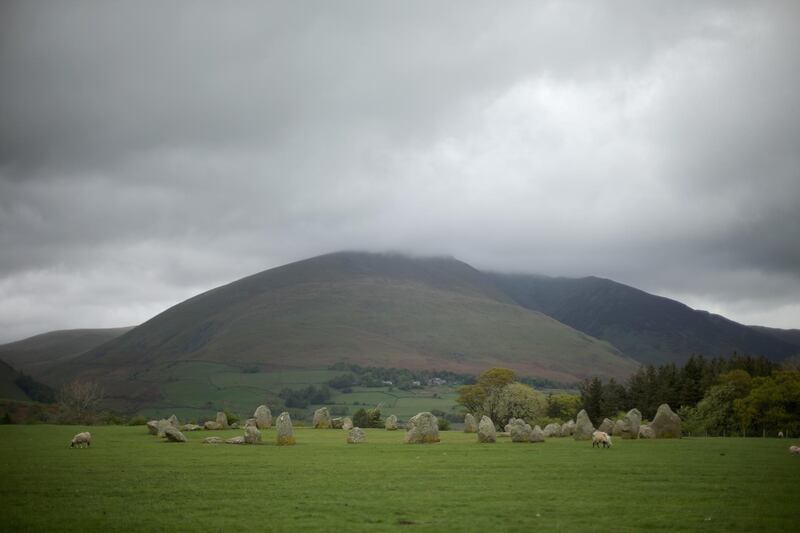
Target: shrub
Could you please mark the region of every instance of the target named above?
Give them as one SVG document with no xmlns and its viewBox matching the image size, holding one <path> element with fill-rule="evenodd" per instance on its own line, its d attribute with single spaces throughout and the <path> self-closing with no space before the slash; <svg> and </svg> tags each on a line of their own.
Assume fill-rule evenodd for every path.
<svg viewBox="0 0 800 533">
<path fill-rule="evenodd" d="M 437 417 L 438 428 L 441 432 L 442 431 L 450 430 L 450 421 L 443 417 Z"/>
<path fill-rule="evenodd" d="M 140 415 L 138 415 L 131 418 L 128 423 L 129 426 L 141 426 L 146 424 L 147 420 L 144 416 Z"/>
<path fill-rule="evenodd" d="M 232 424 L 237 422 L 241 420 L 240 419 L 237 415 L 226 409 L 225 408 L 224 412 L 227 418 L 229 424 Z"/>
</svg>

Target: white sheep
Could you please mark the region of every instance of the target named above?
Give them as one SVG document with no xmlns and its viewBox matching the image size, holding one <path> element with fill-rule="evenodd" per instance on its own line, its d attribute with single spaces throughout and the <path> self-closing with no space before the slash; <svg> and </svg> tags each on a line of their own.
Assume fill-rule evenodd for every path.
<svg viewBox="0 0 800 533">
<path fill-rule="evenodd" d="M 88 432 L 82 432 L 77 434 L 73 437 L 71 442 L 70 447 L 80 447 L 87 446 L 87 447 L 91 445 L 91 434 Z"/>
<path fill-rule="evenodd" d="M 600 447 L 601 445 L 606 448 L 611 447 L 612 443 L 611 437 L 605 432 L 599 431 L 594 431 L 592 435 L 592 446 L 595 447 L 595 446 Z"/>
<path fill-rule="evenodd" d="M 790 454 L 796 455 L 800 455 L 800 446 L 790 446 L 789 450 Z"/>
<path fill-rule="evenodd" d="M 778 434 L 778 438 L 784 438 L 784 434 L 783 431 L 779 431 Z"/>
</svg>

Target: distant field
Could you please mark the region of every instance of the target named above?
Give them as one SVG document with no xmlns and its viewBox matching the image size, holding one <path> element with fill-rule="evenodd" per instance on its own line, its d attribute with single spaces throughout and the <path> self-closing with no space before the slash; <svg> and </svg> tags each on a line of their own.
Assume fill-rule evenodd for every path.
<svg viewBox="0 0 800 533">
<path fill-rule="evenodd" d="M 311 385 L 318 386 L 346 372 L 326 370 L 306 370 L 248 373 L 237 367 L 215 363 L 194 361 L 162 366 L 136 376 L 140 380 L 158 384 L 165 396 L 152 407 L 141 412 L 148 417 L 165 417 L 174 413 L 183 420 L 192 420 L 212 416 L 219 409 L 227 409 L 241 416 L 249 416 L 258 405 L 265 403 L 274 407 L 274 399 L 283 388 L 302 388 Z M 332 389 L 333 395 L 329 404 L 346 408 L 349 415 L 362 407 L 371 408 L 381 404 L 384 415 L 395 414 L 403 421 L 421 411 L 437 409 L 446 412 L 454 412 L 456 393 L 452 387 L 435 387 L 406 391 L 388 387 L 376 388 L 355 387 L 351 393 L 343 393 Z M 309 414 L 320 405 L 313 405 L 304 411 Z"/>
<path fill-rule="evenodd" d="M 403 445 L 403 431 L 367 430 L 368 444 L 346 445 L 344 431 L 297 429 L 297 447 L 274 447 L 274 430 L 265 432 L 265 446 L 203 446 L 199 441 L 210 434 L 233 437 L 237 431 L 191 433 L 187 444 L 167 443 L 147 434 L 144 427 L 37 426 L 0 426 L 0 508 L 3 530 L 204 531 L 386 531 L 393 530 L 458 531 L 472 530 L 621 531 L 796 531 L 800 515 L 800 458 L 787 454 L 788 441 L 773 439 L 705 439 L 617 441 L 611 450 L 592 449 L 589 443 L 557 438 L 541 444 L 514 444 L 505 439 L 493 445 L 478 445 L 474 435 L 442 431 L 442 443 L 431 445 Z M 73 433 L 89 428 L 95 437 L 92 449 L 76 450 L 66 447 Z"/>
</svg>

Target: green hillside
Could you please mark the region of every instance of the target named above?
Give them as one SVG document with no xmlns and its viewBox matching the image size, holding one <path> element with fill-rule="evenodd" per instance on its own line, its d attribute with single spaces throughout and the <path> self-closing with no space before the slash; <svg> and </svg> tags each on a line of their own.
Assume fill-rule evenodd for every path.
<svg viewBox="0 0 800 533">
<path fill-rule="evenodd" d="M 541 313 L 521 307 L 485 279 L 481 272 L 455 259 L 423 259 L 394 255 L 339 253 L 315 258 L 266 271 L 196 296 L 168 310 L 114 340 L 40 374 L 53 385 L 80 374 L 101 380 L 121 400 L 143 405 L 162 399 L 170 391 L 164 376 L 144 381 L 141 372 L 179 361 L 201 361 L 241 367 L 255 365 L 261 370 L 319 369 L 341 361 L 367 366 L 449 370 L 474 374 L 493 366 L 507 366 L 522 374 L 568 383 L 593 374 L 623 378 L 639 366 L 608 344 L 577 331 Z"/>
<path fill-rule="evenodd" d="M 0 399 L 18 400 L 25 401 L 30 401 L 29 397 L 15 382 L 19 374 L 15 369 L 3 361 L 0 361 Z"/>
<path fill-rule="evenodd" d="M 11 343 L 0 345 L 0 358 L 23 372 L 35 375 L 40 374 L 55 364 L 66 361 L 115 338 L 132 329 L 132 327 L 119 327 L 121 328 L 60 330 L 45 333 Z"/>
<path fill-rule="evenodd" d="M 502 290 L 522 306 L 544 313 L 559 321 L 587 334 L 608 341 L 629 356 L 643 363 L 683 363 L 691 354 L 702 354 L 708 356 L 726 356 L 735 352 L 766 356 L 778 360 L 796 353 L 798 348 L 773 334 L 769 334 L 707 312 L 694 310 L 679 302 L 642 291 L 610 280 L 593 277 L 583 278 L 554 278 L 543 276 L 499 274 L 486 274 Z"/>
</svg>

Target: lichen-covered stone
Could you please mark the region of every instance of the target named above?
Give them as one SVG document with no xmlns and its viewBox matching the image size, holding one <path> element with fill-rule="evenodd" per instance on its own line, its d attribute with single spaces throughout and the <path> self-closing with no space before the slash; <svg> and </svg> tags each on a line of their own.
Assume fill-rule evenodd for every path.
<svg viewBox="0 0 800 533">
<path fill-rule="evenodd" d="M 246 441 L 244 436 L 239 436 L 231 438 L 225 440 L 226 445 L 227 444 L 238 444 L 236 445 L 246 444 Z"/>
<path fill-rule="evenodd" d="M 177 429 L 169 425 L 164 431 L 164 435 L 166 439 L 172 442 L 187 442 L 186 437 Z"/>
<path fill-rule="evenodd" d="M 536 424 L 531 431 L 530 438 L 530 442 L 535 443 L 544 442 L 545 438 L 544 431 Z"/>
<path fill-rule="evenodd" d="M 546 425 L 543 431 L 545 437 L 547 438 L 556 437 L 560 437 L 561 429 L 560 424 L 556 423 L 551 423 Z"/>
<path fill-rule="evenodd" d="M 637 439 L 640 435 L 639 428 L 641 424 L 642 416 L 641 412 L 637 409 L 634 408 L 629 411 L 622 420 L 621 437 L 624 439 Z"/>
<path fill-rule="evenodd" d="M 512 419 L 508 426 L 508 430 L 512 442 L 530 442 L 532 427 L 521 419 Z"/>
<path fill-rule="evenodd" d="M 204 424 L 204 429 L 209 430 L 220 430 L 224 429 L 218 422 L 214 421 L 206 421 Z"/>
<path fill-rule="evenodd" d="M 477 433 L 477 423 L 474 416 L 470 413 L 466 413 L 464 420 L 464 433 Z"/>
<path fill-rule="evenodd" d="M 158 420 L 151 420 L 146 423 L 146 424 L 148 431 L 150 435 L 158 435 Z"/>
<path fill-rule="evenodd" d="M 486 416 L 482 416 L 478 426 L 477 436 L 480 443 L 495 443 L 497 438 L 495 426 L 492 420 Z"/>
<path fill-rule="evenodd" d="M 328 429 L 332 428 L 331 419 L 329 411 L 327 407 L 323 407 L 318 409 L 314 412 L 313 421 L 313 427 L 316 429 Z"/>
<path fill-rule="evenodd" d="M 392 414 L 386 418 L 385 423 L 385 429 L 390 431 L 394 431 L 398 429 L 398 421 L 396 415 Z"/>
<path fill-rule="evenodd" d="M 614 421 L 613 421 L 608 418 L 604 418 L 604 419 L 598 429 L 599 431 L 604 432 L 610 435 L 612 433 L 614 425 Z"/>
<path fill-rule="evenodd" d="M 569 422 L 564 423 L 561 427 L 561 436 L 564 437 L 572 436 L 575 430 L 576 423 L 572 420 L 567 421 Z"/>
<path fill-rule="evenodd" d="M 251 425 L 245 427 L 245 436 L 244 434 L 245 443 L 250 444 L 259 444 L 262 442 L 262 438 L 261 431 L 255 426 Z"/>
<path fill-rule="evenodd" d="M 347 443 L 352 444 L 357 444 L 366 442 L 366 436 L 363 430 L 359 427 L 355 427 L 350 429 L 347 436 Z"/>
<path fill-rule="evenodd" d="M 220 437 L 213 436 L 211 437 L 207 437 L 203 439 L 202 443 L 205 444 L 221 444 L 225 443 L 225 440 Z"/>
<path fill-rule="evenodd" d="M 288 412 L 282 412 L 275 421 L 276 431 L 276 443 L 279 445 L 292 445 L 296 443 L 293 433 L 293 428 L 290 416 Z"/>
<path fill-rule="evenodd" d="M 219 424 L 222 429 L 228 429 L 229 425 L 227 417 L 225 413 L 223 412 L 217 412 L 216 416 L 216 420 L 217 424 Z"/>
<path fill-rule="evenodd" d="M 204 429 L 200 426 L 195 424 L 185 424 L 179 428 L 182 431 L 198 431 Z"/>
<path fill-rule="evenodd" d="M 644 439 L 650 439 L 655 438 L 655 433 L 652 428 L 648 425 L 639 425 L 638 437 Z"/>
<path fill-rule="evenodd" d="M 173 414 L 167 419 L 170 424 L 173 428 L 178 429 L 180 428 L 180 424 L 179 420 L 175 414 Z"/>
<path fill-rule="evenodd" d="M 169 421 L 168 419 L 161 419 L 156 422 L 157 432 L 157 436 L 161 437 L 165 437 L 165 432 L 167 428 L 171 428 L 175 429 Z"/>
<path fill-rule="evenodd" d="M 246 420 L 244 424 L 244 428 L 246 428 L 250 426 L 257 427 L 257 423 L 255 418 L 250 418 Z"/>
<path fill-rule="evenodd" d="M 347 430 L 349 430 L 353 428 L 353 423 L 351 418 L 349 417 L 344 417 L 342 423 L 342 429 Z"/>
<path fill-rule="evenodd" d="M 591 440 L 595 429 L 586 411 L 581 409 L 576 418 L 575 427 L 573 434 L 574 440 Z"/>
<path fill-rule="evenodd" d="M 429 412 L 421 412 L 410 419 L 407 425 L 407 431 L 404 437 L 404 443 L 417 444 L 434 443 L 439 442 L 439 434 L 437 418 Z"/>
<path fill-rule="evenodd" d="M 653 431 L 655 438 L 681 438 L 682 434 L 681 427 L 681 420 L 679 416 L 671 410 L 670 406 L 666 403 L 659 406 L 656 415 L 650 425 Z"/>
<path fill-rule="evenodd" d="M 259 430 L 266 429 L 270 428 L 272 424 L 272 415 L 270 409 L 265 405 L 259 405 L 255 411 L 253 417 L 255 420 L 255 425 Z"/>
<path fill-rule="evenodd" d="M 621 418 L 615 422 L 613 427 L 612 430 L 611 435 L 616 436 L 622 437 L 624 430 L 624 422 Z M 638 436 L 638 432 L 637 430 L 637 434 Z"/>
</svg>

